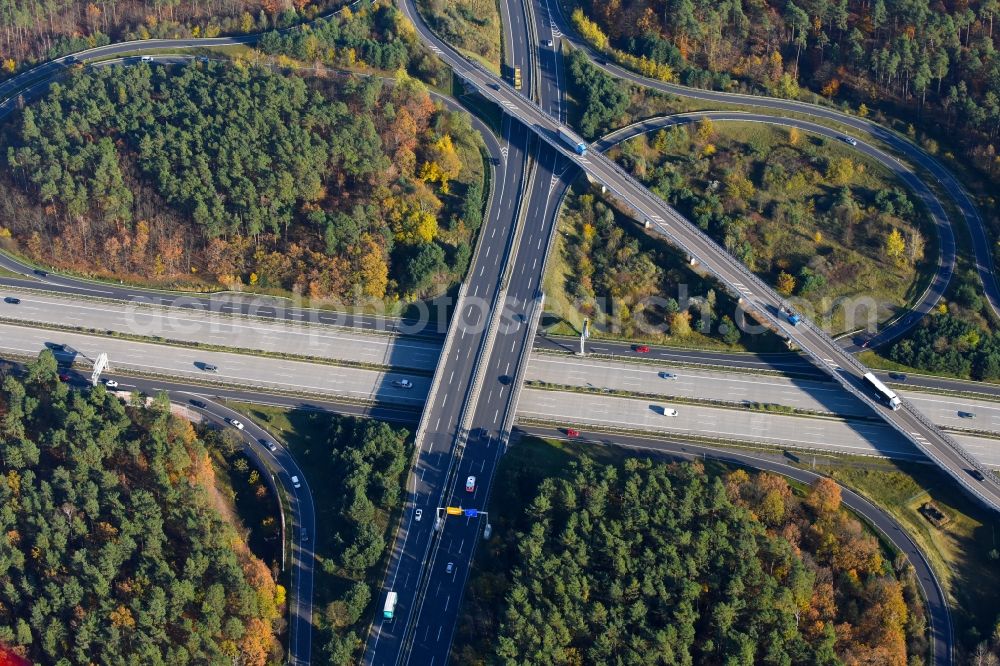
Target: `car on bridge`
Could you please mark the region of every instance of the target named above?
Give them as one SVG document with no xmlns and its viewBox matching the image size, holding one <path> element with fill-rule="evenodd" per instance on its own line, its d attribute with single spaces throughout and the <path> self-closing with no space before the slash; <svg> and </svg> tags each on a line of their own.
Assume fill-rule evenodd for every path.
<svg viewBox="0 0 1000 666">
<path fill-rule="evenodd" d="M 16 297 L 6 297 L 5 299 L 4 297 L 4 302 L 10 304 L 20 304 L 20 299 Z"/>
<path fill-rule="evenodd" d="M 402 379 L 398 380 L 392 381 L 392 385 L 397 388 L 408 389 L 412 388 L 413 384 L 410 380 L 406 379 Z"/>
<path fill-rule="evenodd" d="M 475 491 L 476 487 L 476 477 L 473 475 L 469 475 L 466 481 L 465 488 L 466 492 L 471 493 Z"/>
<path fill-rule="evenodd" d="M 650 346 L 642 344 L 644 345 L 637 345 L 633 346 L 633 351 L 637 353 L 650 353 Z"/>
<path fill-rule="evenodd" d="M 573 428 L 566 428 L 565 430 L 565 434 L 569 437 L 579 437 L 581 432 Z"/>
<path fill-rule="evenodd" d="M 677 374 L 665 371 L 662 371 L 657 374 L 662 379 L 670 379 L 672 380 L 677 379 Z"/>
</svg>

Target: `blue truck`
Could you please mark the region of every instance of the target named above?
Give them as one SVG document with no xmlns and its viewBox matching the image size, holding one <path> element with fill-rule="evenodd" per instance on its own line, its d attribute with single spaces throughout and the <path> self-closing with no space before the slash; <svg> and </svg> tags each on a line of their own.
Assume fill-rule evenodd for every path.
<svg viewBox="0 0 1000 666">
<path fill-rule="evenodd" d="M 564 127 L 560 127 L 558 132 L 559 137 L 574 150 L 577 154 L 582 156 L 586 155 L 587 149 L 587 145 L 577 136 Z"/>
</svg>

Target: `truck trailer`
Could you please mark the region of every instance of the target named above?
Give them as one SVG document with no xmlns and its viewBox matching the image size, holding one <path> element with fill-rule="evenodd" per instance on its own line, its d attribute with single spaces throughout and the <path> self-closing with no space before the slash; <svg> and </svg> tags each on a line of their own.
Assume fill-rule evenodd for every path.
<svg viewBox="0 0 1000 666">
<path fill-rule="evenodd" d="M 579 155 L 586 155 L 587 149 L 587 145 L 577 136 L 564 127 L 560 127 L 558 131 L 559 137 Z"/>
</svg>

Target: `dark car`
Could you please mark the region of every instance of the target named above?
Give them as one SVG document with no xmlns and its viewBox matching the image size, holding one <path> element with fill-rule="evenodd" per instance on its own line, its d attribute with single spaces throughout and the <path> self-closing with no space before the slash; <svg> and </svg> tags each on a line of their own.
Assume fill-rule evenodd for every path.
<svg viewBox="0 0 1000 666">
<path fill-rule="evenodd" d="M 206 403 L 200 400 L 196 399 L 192 399 L 188 402 L 193 406 L 199 408 L 204 409 L 207 407 Z"/>
<path fill-rule="evenodd" d="M 5 297 L 3 302 L 10 304 L 20 304 L 20 299 L 15 297 Z"/>
<path fill-rule="evenodd" d="M 32 272 L 37 275 L 43 277 L 45 277 L 49 274 L 45 271 L 40 269 L 36 269 Z"/>
<path fill-rule="evenodd" d="M 962 411 L 958 411 L 957 414 L 960 418 L 967 419 L 974 419 L 976 415 L 972 412 Z"/>
<path fill-rule="evenodd" d="M 906 381 L 907 375 L 902 373 L 896 372 L 891 372 L 887 374 L 892 381 L 902 382 Z"/>
<path fill-rule="evenodd" d="M 971 469 L 967 471 L 972 477 L 978 481 L 984 481 L 985 477 L 979 470 L 975 469 Z"/>
<path fill-rule="evenodd" d="M 71 377 L 68 372 L 60 372 L 58 375 L 59 380 L 63 382 L 69 382 L 71 378 Z"/>
</svg>

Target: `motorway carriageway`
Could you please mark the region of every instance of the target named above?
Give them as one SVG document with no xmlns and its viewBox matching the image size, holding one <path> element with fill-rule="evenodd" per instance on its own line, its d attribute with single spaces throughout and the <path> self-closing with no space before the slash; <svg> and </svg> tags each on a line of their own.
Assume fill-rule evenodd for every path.
<svg viewBox="0 0 1000 666">
<path fill-rule="evenodd" d="M 19 305 L 0 301 L 0 317 L 38 324 L 80 328 L 84 331 L 97 331 L 232 348 L 236 350 L 253 350 L 417 370 L 430 374 L 436 365 L 441 347 L 437 341 L 413 336 L 404 336 L 312 323 L 230 314 L 174 306 L 146 305 L 133 301 L 102 302 L 29 290 L 3 289 L 2 296 L 20 298 Z"/>
<path fill-rule="evenodd" d="M 60 364 L 68 365 L 77 360 L 93 363 L 101 353 L 108 353 L 112 370 L 200 382 L 242 386 L 246 388 L 334 396 L 360 401 L 375 401 L 419 408 L 425 399 L 430 378 L 406 373 L 312 363 L 229 352 L 207 351 L 193 348 L 30 328 L 23 326 L 0 323 L 0 350 L 22 357 L 35 357 L 42 349 L 51 348 Z M 403 380 L 411 382 L 413 388 L 406 389 L 393 385 Z M 204 368 L 213 364 L 217 369 L 213 372 Z"/>
<path fill-rule="evenodd" d="M 926 460 L 925 456 L 906 439 L 882 422 L 799 416 L 680 403 L 666 400 L 524 388 L 518 410 L 518 424 L 542 422 L 554 425 L 565 432 L 567 428 L 584 431 L 589 429 L 645 432 L 674 437 L 690 437 L 705 441 L 758 444 L 781 449 L 811 450 L 853 455 L 875 456 L 899 459 Z M 973 435 L 951 434 L 984 464 L 1000 468 L 1000 439 Z M 677 416 L 669 416 L 664 408 L 676 409 Z"/>
<path fill-rule="evenodd" d="M 0 324 L 0 349 L 23 356 L 33 356 L 48 345 L 64 365 L 78 359 L 92 362 L 102 352 L 110 354 L 112 370 L 265 390 L 306 394 L 413 408 L 422 407 L 429 384 L 427 376 L 285 360 L 245 354 L 212 351 Z M 747 401 L 773 403 L 806 410 L 853 416 L 871 416 L 870 410 L 832 382 L 690 368 L 659 364 L 652 365 L 541 353 L 532 355 L 524 378 L 558 385 L 648 393 L 664 396 L 659 402 L 669 402 L 669 397 L 711 398 L 736 403 Z M 830 448 L 847 451 L 881 450 L 843 421 L 776 415 L 700 405 L 695 412 L 685 406 L 685 413 L 702 415 L 697 435 L 720 436 L 721 431 L 706 424 L 725 423 L 727 436 L 758 441 L 767 436 L 772 443 L 799 441 L 801 446 Z M 1000 432 L 1000 404 L 966 398 L 914 393 L 907 396 L 937 423 L 948 427 Z M 573 407 L 585 401 L 579 394 L 544 391 L 538 400 L 521 402 L 520 416 L 567 423 L 598 423 L 578 416 Z M 995 442 L 975 437 L 972 448 L 986 464 L 999 464 L 990 452 Z M 898 436 L 875 422 L 863 426 L 888 442 L 897 442 Z M 648 427 L 663 428 L 661 420 L 651 419 L 647 408 L 635 414 Z M 601 395 L 589 395 L 587 401 L 596 401 L 594 414 L 607 414 Z M 880 447 L 891 454 L 911 449 L 896 443 Z M 485 406 L 492 405 L 494 388 L 487 387 Z M 414 385 L 406 390 L 392 384 L 405 379 Z M 566 412 L 560 415 L 554 405 L 566 402 Z M 669 425 L 676 430 L 688 421 L 684 418 Z M 218 367 L 215 373 L 201 369 L 206 363 Z M 671 372 L 677 379 L 662 379 L 660 372 Z M 977 415 L 972 419 L 960 418 L 958 411 Z"/>
<path fill-rule="evenodd" d="M 651 365 L 596 358 L 580 358 L 543 354 L 533 354 L 525 377 L 527 381 L 545 382 L 553 387 L 566 386 L 602 391 L 606 390 L 669 397 L 742 404 L 765 403 L 839 416 L 872 419 L 877 418 L 869 407 L 831 382 L 778 376 L 764 376 L 745 373 L 664 365 Z M 1000 402 L 978 399 L 968 395 L 954 396 L 900 390 L 900 394 L 910 401 L 939 426 L 957 430 L 991 431 L 1000 434 Z"/>
</svg>

